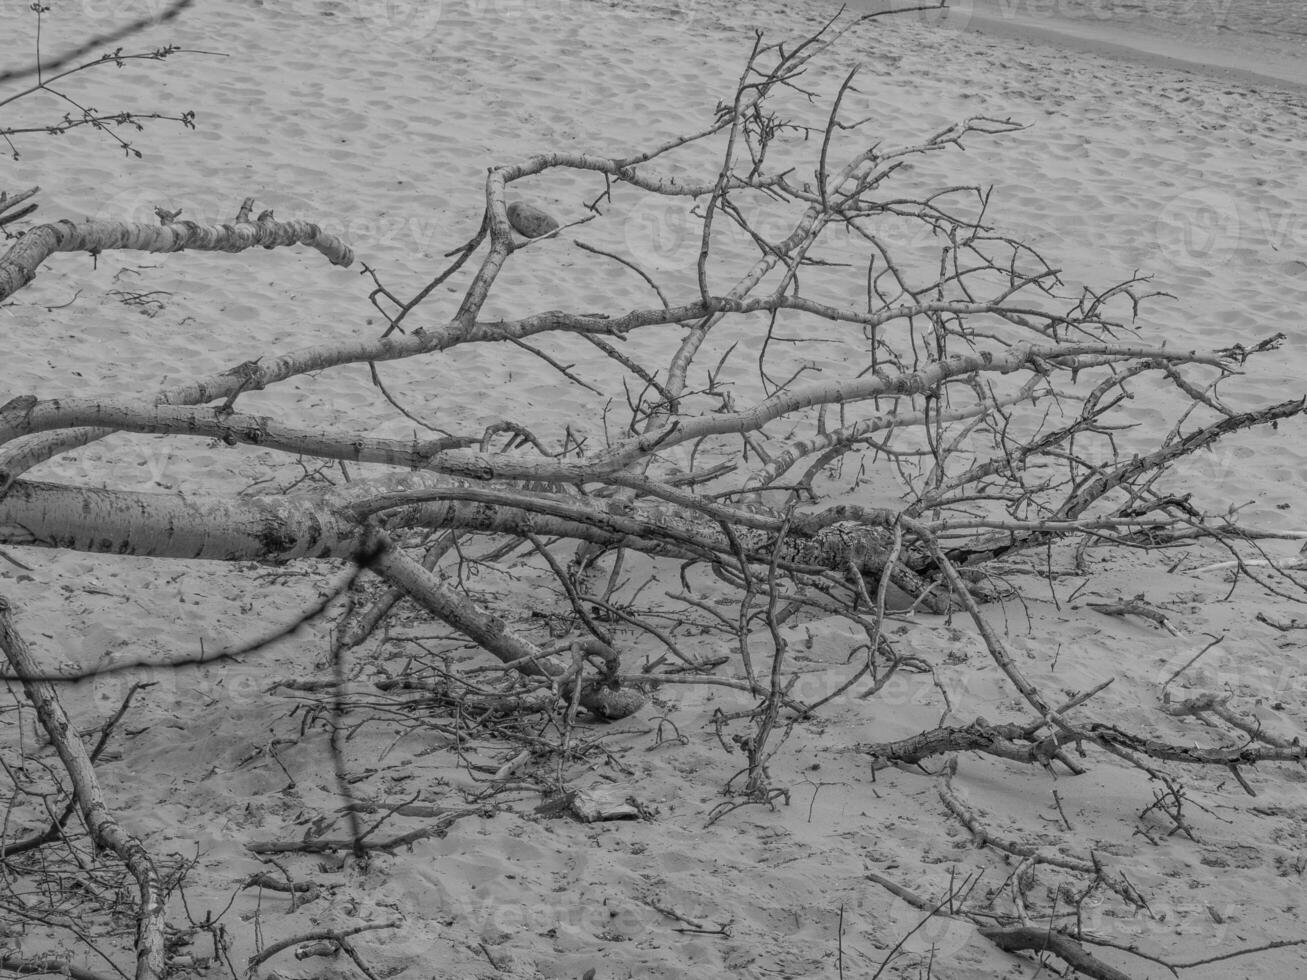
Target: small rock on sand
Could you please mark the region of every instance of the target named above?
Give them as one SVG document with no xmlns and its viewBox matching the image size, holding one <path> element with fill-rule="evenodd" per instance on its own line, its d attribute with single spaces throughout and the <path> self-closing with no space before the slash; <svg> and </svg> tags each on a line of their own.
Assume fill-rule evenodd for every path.
<svg viewBox="0 0 1307 980">
<path fill-rule="evenodd" d="M 536 238 L 556 230 L 560 227 L 559 222 L 545 212 L 531 205 L 518 201 L 507 204 L 507 216 L 510 224 L 515 231 L 527 238 Z"/>
</svg>

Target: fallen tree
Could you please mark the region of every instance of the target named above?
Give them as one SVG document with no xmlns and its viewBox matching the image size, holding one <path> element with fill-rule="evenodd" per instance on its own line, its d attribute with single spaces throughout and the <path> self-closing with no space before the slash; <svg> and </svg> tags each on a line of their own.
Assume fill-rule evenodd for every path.
<svg viewBox="0 0 1307 980">
<path fill-rule="evenodd" d="M 373 269 L 373 302 L 387 324 L 378 336 L 283 353 L 260 350 L 222 372 L 161 391 L 110 398 L 14 393 L 0 408 L 0 545 L 229 562 L 333 561 L 352 570 L 339 595 L 367 573 L 392 589 L 345 632 L 360 644 L 402 595 L 520 673 L 542 698 L 506 690 L 482 704 L 617 719 L 639 712 L 659 683 L 729 683 L 756 700 L 747 720 L 744 803 L 777 798 L 768 769 L 776 730 L 869 677 L 873 692 L 905 662 L 883 629 L 888 606 L 970 615 L 992 658 L 1034 713 L 1022 722 L 945 727 L 866 750 L 875 765 L 916 765 L 933 756 L 980 750 L 1014 761 L 1081 770 L 1064 746 L 1089 744 L 1148 768 L 1157 761 L 1230 767 L 1303 758 L 1299 747 L 1179 747 L 1064 715 L 1084 702 L 1055 705 L 1025 677 L 984 615 L 990 563 L 1061 542 L 1144 548 L 1184 535 L 1228 545 L 1256 533 L 1155 488 L 1173 463 L 1235 432 L 1302 414 L 1302 398 L 1240 411 L 1224 405 L 1218 387 L 1284 338 L 1246 338 L 1222 350 L 1184 350 L 1142 343 L 1133 335 L 1146 280 L 1075 291 L 1034 248 L 989 226 L 983 187 L 915 184 L 904 166 L 1020 127 L 1010 119 L 969 118 L 907 146 L 866 141 L 847 104 L 859 98 L 854 70 L 838 85 L 823 126 L 793 122 L 776 108 L 849 27 L 832 26 L 792 47 L 755 44 L 737 88 L 702 129 L 624 157 L 545 153 L 488 172 L 482 224 L 427 286 L 402 301 Z M 484 344 L 516 344 L 597 406 L 626 405 L 624 431 L 593 450 L 584 413 L 556 432 L 522 416 L 467 430 L 399 440 L 338 424 L 309 425 L 243 410 L 242 396 L 309 375 L 329 389 L 332 368 L 365 363 L 395 411 L 420 422 L 382 382 L 377 365 L 425 357 L 437 373 L 445 351 Z M 563 248 L 576 226 L 621 219 L 634 195 L 695 202 L 699 250 L 671 296 L 635 258 L 575 242 L 576 247 L 647 282 L 658 301 L 632 310 L 583 313 L 550 309 L 506 319 L 483 314 L 506 267 L 526 249 Z M 268 496 L 146 493 L 29 479 L 28 470 L 116 432 L 170 436 L 182 449 L 200 439 L 385 469 L 337 487 Z M 28 228 L 0 261 L 0 300 L 32 284 L 41 265 L 63 251 L 224 251 L 309 245 L 338 266 L 353 263 L 351 247 L 310 222 L 281 222 L 246 199 L 229 222 L 57 222 Z M 566 630 L 540 638 L 435 569 L 462 536 L 495 536 L 504 554 L 529 546 L 557 577 Z M 697 661 L 616 593 L 617 569 L 630 552 L 681 565 L 684 607 L 697 609 L 733 641 L 730 661 Z M 794 698 L 782 623 L 810 611 L 845 617 L 867 636 L 864 654 L 840 689 L 810 704 Z M 156 888 L 136 844 L 103 818 L 84 779 L 74 784 L 91 832 L 123 855 L 141 882 L 139 978 L 162 973 Z M 554 170 L 588 174 L 597 185 L 583 219 L 565 226 L 509 194 L 514 185 Z M 1175 426 L 1159 438 L 1127 432 L 1133 386 L 1171 388 Z M 41 671 L 5 616 L 0 643 L 34 702 L 51 704 L 51 684 L 90 674 Z M 178 665 L 245 655 L 331 609 L 330 600 L 267 635 L 179 658 Z M 548 340 L 615 364 L 600 388 L 533 343 Z M 694 180 L 660 171 L 662 162 L 690 148 L 712 147 L 720 165 Z M 635 671 L 622 657 L 646 634 L 682 663 Z M 413 324 L 478 255 L 453 314 Z M 684 332 L 660 362 L 630 351 L 642 336 L 674 326 Z M 913 244 L 895 249 L 882 230 L 888 224 L 917 231 Z M 760 229 L 761 213 L 786 215 L 787 233 L 770 237 Z M 707 609 L 707 591 L 731 597 L 730 613 Z M 61 726 L 56 700 L 41 713 L 47 728 Z M 594 581 L 604 561 L 612 561 L 605 590 Z M 770 639 L 756 664 L 757 630 Z M 2 213 L 31 195 L 0 199 Z M 1085 860 L 1070 870 L 1104 876 Z M 87 768 L 70 752 L 70 773 Z"/>
</svg>

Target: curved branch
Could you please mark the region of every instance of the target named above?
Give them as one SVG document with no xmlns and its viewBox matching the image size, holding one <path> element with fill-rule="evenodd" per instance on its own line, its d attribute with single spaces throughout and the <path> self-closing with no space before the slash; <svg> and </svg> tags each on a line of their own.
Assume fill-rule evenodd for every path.
<svg viewBox="0 0 1307 980">
<path fill-rule="evenodd" d="M 257 221 L 205 226 L 189 220 L 157 225 L 116 221 L 75 222 L 67 219 L 29 229 L 0 259 L 0 302 L 31 282 L 40 264 L 55 252 L 87 251 L 93 254 L 120 249 L 167 253 L 187 250 L 237 252 L 256 247 L 270 248 L 300 244 L 311 246 L 327 257 L 333 265 L 348 266 L 353 262 L 353 251 L 335 236 L 323 232 L 319 226 L 307 221 L 282 222 L 266 218 Z"/>
<path fill-rule="evenodd" d="M 98 846 L 113 851 L 125 864 L 136 881 L 139 892 L 136 945 L 137 957 L 136 980 L 160 980 L 165 974 L 164 894 L 162 881 L 147 851 L 137 838 L 127 833 L 110 812 L 96 778 L 93 765 L 74 725 L 64 711 L 53 685 L 47 681 L 25 679 L 42 675 L 41 665 L 14 626 L 7 599 L 0 595 L 0 647 L 19 678 L 24 678 L 23 686 L 71 779 L 75 798 L 89 834 Z"/>
</svg>

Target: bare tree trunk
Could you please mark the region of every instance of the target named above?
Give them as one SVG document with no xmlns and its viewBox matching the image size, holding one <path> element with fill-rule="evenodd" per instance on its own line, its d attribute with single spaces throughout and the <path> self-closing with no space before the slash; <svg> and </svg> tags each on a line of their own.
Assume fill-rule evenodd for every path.
<svg viewBox="0 0 1307 980">
<path fill-rule="evenodd" d="M 360 551 L 365 530 L 360 524 L 339 518 L 319 504 L 292 497 L 237 498 L 123 492 L 18 481 L 0 499 L 0 532 L 6 542 L 102 553 L 231 561 L 244 560 L 284 561 L 299 558 L 350 558 Z"/>
</svg>

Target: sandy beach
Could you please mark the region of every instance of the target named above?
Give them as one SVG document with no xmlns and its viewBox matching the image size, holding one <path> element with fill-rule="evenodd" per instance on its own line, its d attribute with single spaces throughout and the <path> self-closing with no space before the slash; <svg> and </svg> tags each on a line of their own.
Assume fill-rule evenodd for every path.
<svg viewBox="0 0 1307 980">
<path fill-rule="evenodd" d="M 1172 71 L 1202 74 L 1256 86 L 1302 90 L 1307 83 L 1307 29 L 1302 8 L 1286 0 L 1256 0 L 1243 4 L 1222 0 L 1150 0 L 1142 3 L 1116 0 L 967 0 L 942 16 L 942 27 L 1047 42 L 1062 48 L 1098 54 L 1113 59 L 1148 63 Z"/>
<path fill-rule="evenodd" d="M 1023 710 L 967 622 L 918 613 L 888 627 L 937 674 L 911 674 L 874 701 L 844 696 L 793 730 L 771 767 L 789 805 L 745 808 L 707 825 L 740 761 L 714 735 L 712 716 L 752 705 L 729 688 L 663 687 L 645 711 L 599 732 L 613 760 L 580 782 L 638 799 L 645 819 L 587 824 L 538 812 L 539 794 L 502 792 L 442 834 L 375 858 L 365 872 L 305 853 L 278 859 L 317 889 L 311 901 L 239 886 L 265 866 L 249 843 L 345 834 L 322 727 L 304 730 L 308 696 L 284 683 L 325 675 L 326 626 L 315 625 L 248 660 L 197 669 L 113 675 L 67 689 L 66 706 L 89 728 L 113 713 L 132 679 L 151 679 L 98 772 L 115 813 L 157 853 L 191 863 L 176 921 L 222 915 L 231 964 L 288 935 L 395 919 L 399 928 L 357 936 L 357 949 L 379 977 L 442 978 L 874 977 L 974 980 L 1052 975 L 1031 959 L 1004 954 L 961 918 L 926 916 L 879 883 L 888 878 L 937 905 L 964 878 L 1005 909 L 1014 876 L 1043 904 L 1063 886 L 1054 872 L 1032 872 L 981 846 L 941 801 L 938 776 L 870 768 L 860 746 Z M 302 248 L 239 253 L 57 255 L 0 312 L 0 397 L 115 394 L 159 390 L 259 355 L 379 332 L 364 264 L 400 295 L 418 290 L 481 222 L 486 168 L 546 151 L 632 154 L 703 126 L 734 89 L 758 28 L 771 40 L 803 37 L 839 11 L 839 4 L 678 0 L 447 0 L 421 5 L 368 0 L 209 0 L 125 43 L 133 51 L 174 43 L 186 52 L 67 80 L 65 88 L 102 110 L 196 111 L 194 131 L 160 120 L 121 135 L 143 154 L 138 160 L 101 132 L 14 135 L 0 191 L 41 185 L 39 219 L 153 220 L 156 207 L 214 221 L 230 219 L 243 200 L 324 225 L 359 254 L 348 270 Z M 1294 41 L 1245 30 L 1227 42 L 1155 5 L 1147 25 L 1041 13 L 1046 7 L 967 0 L 951 14 L 879 19 L 854 28 L 804 81 L 828 100 L 853 64 L 863 65 L 850 111 L 886 142 L 910 142 L 969 115 L 1014 119 L 1026 128 L 915 163 L 911 181 L 992 185 L 987 220 L 1035 246 L 1076 285 L 1152 276 L 1136 327 L 1142 344 L 1209 349 L 1285 333 L 1285 347 L 1221 389 L 1239 409 L 1307 393 L 1307 72 Z M 1126 873 L 1149 907 L 1128 914 L 1110 893 L 1084 902 L 1084 929 L 1120 945 L 1095 952 L 1133 980 L 1172 976 L 1156 959 L 1186 964 L 1302 935 L 1307 779 L 1300 765 L 1247 769 L 1255 800 L 1224 767 L 1184 767 L 1194 839 L 1164 832 L 1146 814 L 1157 785 L 1100 752 L 1077 778 L 965 754 L 951 787 L 995 832 Z M 1225 639 L 1175 686 L 1185 696 L 1221 689 L 1239 711 L 1286 740 L 1307 731 L 1302 635 L 1267 624 L 1302 617 L 1301 607 L 1271 592 L 1153 554 L 1095 558 L 1047 584 L 1032 568 L 1011 570 L 1027 599 L 994 607 L 1011 649 L 1036 684 L 1068 694 L 1117 678 L 1096 700 L 1098 716 L 1162 739 L 1193 739 L 1193 723 L 1158 710 L 1159 686 L 1214 637 Z M 73 668 L 223 645 L 294 616 L 325 593 L 341 568 L 299 561 L 281 569 L 6 547 L 30 569 L 0 561 L 0 583 L 32 645 L 55 666 Z M 484 310 L 488 318 L 557 309 L 623 312 L 649 303 L 649 287 L 573 243 L 630 253 L 678 294 L 693 289 L 697 231 L 684 206 L 616 191 L 608 214 L 514 258 Z M 531 419 L 541 436 L 605 439 L 613 366 L 599 353 L 571 365 L 597 392 L 562 385 L 531 353 L 499 343 L 380 366 L 385 385 L 445 430 L 477 431 L 501 418 Z M 165 493 L 267 493 L 304 475 L 287 455 L 198 440 L 118 435 L 41 465 L 31 479 Z M 1307 528 L 1307 429 L 1298 419 L 1235 437 L 1181 463 L 1164 487 L 1257 527 Z M 455 808 L 508 758 L 475 745 L 476 770 L 440 735 L 407 724 L 362 726 L 345 749 L 360 794 L 382 811 L 403 803 Z M 410 437 L 414 426 L 379 397 L 366 367 L 357 365 L 242 396 L 243 407 L 304 425 L 345 421 L 375 436 Z M 48 55 L 163 7 L 154 0 L 87 3 L 46 16 L 41 47 Z M 797 697 L 835 689 L 856 638 L 835 619 L 793 627 L 805 671 Z M 0 951 L 71 953 L 87 969 L 111 972 L 69 929 L 23 920 L 0 903 Z M 1307 946 L 1291 946 L 1185 968 L 1183 980 L 1307 977 Z M 564 222 L 582 219 L 604 182 L 546 174 L 521 191 Z M 476 588 L 512 597 L 522 618 L 556 601 L 548 575 L 487 568 Z M 266 977 L 360 977 L 353 962 L 280 955 Z M 34 734 L 17 688 L 0 719 L 0 757 L 12 762 Z M 1086 606 L 1136 595 L 1167 611 L 1182 635 Z M 1167 426 L 1161 391 L 1140 390 L 1125 448 Z M 0 45 L 5 67 L 30 62 L 35 37 L 12 3 Z M 448 630 L 409 610 L 388 630 L 386 643 L 431 642 Z M 0 128 L 62 115 L 61 102 L 37 97 L 0 110 Z M 468 282 L 464 275 L 436 291 L 414 322 L 445 323 Z M 633 335 L 632 354 L 670 350 L 680 331 Z M 400 656 L 380 643 L 355 650 L 350 666 L 364 676 L 371 657 Z M 675 587 L 676 567 L 648 570 L 658 594 Z M 1267 541 L 1270 557 L 1292 558 L 1300 542 Z M 716 166 L 708 152 L 685 159 L 686 174 Z M 395 815 L 397 834 L 432 818 Z M 661 741 L 667 720 L 685 741 Z"/>
</svg>

